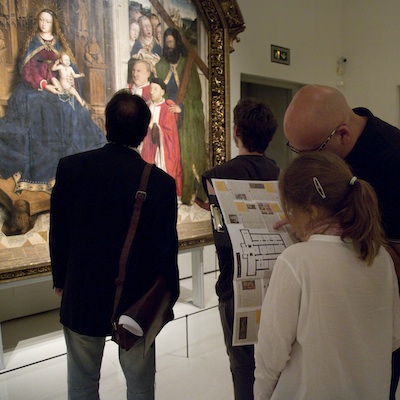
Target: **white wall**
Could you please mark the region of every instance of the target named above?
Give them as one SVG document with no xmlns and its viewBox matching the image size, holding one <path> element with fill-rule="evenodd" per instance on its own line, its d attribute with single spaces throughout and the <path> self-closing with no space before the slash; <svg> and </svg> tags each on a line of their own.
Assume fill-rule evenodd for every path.
<svg viewBox="0 0 400 400">
<path fill-rule="evenodd" d="M 262 0 L 238 0 L 238 4 L 243 15 L 246 27 L 245 31 L 239 35 L 240 42 L 233 45 L 235 50 L 231 55 L 231 101 L 233 106 L 240 97 L 240 74 L 244 73 L 305 84 L 315 82 L 336 85 L 336 61 L 342 54 L 341 37 L 342 31 L 339 27 L 342 23 L 342 1 L 322 0 L 282 0 L 275 2 L 266 2 Z M 291 62 L 290 66 L 270 62 L 270 48 L 271 44 L 289 48 L 291 52 Z"/>
<path fill-rule="evenodd" d="M 343 47 L 344 51 L 349 60 L 346 70 L 344 92 L 351 106 L 365 106 L 382 119 L 394 125 L 399 127 L 399 104 L 400 52 L 398 48 L 400 41 L 400 2 L 387 0 L 352 0 L 344 3 L 343 31 L 345 35 Z"/>
<path fill-rule="evenodd" d="M 399 126 L 399 97 L 398 92 L 399 78 L 400 52 L 397 47 L 400 42 L 400 2 L 387 0 L 281 0 L 276 2 L 261 0 L 237 0 L 245 22 L 246 30 L 239 35 L 240 43 L 234 43 L 234 51 L 231 55 L 231 103 L 232 109 L 240 97 L 240 74 L 243 73 L 304 84 L 317 83 L 335 86 L 340 81 L 336 73 L 337 60 L 342 56 L 346 57 L 343 92 L 352 107 L 365 106 L 381 118 L 394 125 Z M 288 66 L 270 62 L 270 44 L 291 48 L 291 65 Z M 232 157 L 237 149 L 232 148 Z"/>
</svg>

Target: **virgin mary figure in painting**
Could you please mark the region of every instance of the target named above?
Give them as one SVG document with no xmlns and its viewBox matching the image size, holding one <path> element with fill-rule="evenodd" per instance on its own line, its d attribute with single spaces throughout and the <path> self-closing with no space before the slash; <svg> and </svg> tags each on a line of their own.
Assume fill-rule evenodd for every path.
<svg viewBox="0 0 400 400">
<path fill-rule="evenodd" d="M 60 28 L 56 13 L 49 9 L 43 9 L 37 15 L 32 30 L 28 35 L 21 50 L 19 65 L 20 79 L 9 100 L 6 115 L 0 119 L 0 177 L 6 179 L 17 173 L 25 181 L 41 183 L 50 183 L 54 177 L 57 165 L 60 158 L 67 155 L 99 147 L 106 142 L 105 136 L 98 126 L 94 123 L 87 109 L 74 100 L 73 96 L 57 92 L 51 82 L 53 75 L 52 67 L 62 51 L 69 55 L 72 62 L 74 58 L 71 50 Z"/>
</svg>

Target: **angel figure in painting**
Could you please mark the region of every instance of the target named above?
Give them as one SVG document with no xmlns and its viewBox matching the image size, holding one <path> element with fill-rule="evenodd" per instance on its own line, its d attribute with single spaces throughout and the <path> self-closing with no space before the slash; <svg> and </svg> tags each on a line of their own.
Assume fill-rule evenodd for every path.
<svg viewBox="0 0 400 400">
<path fill-rule="evenodd" d="M 136 21 L 132 21 L 129 26 L 129 48 L 132 49 L 135 43 L 139 36 L 140 30 L 139 23 Z"/>
<path fill-rule="evenodd" d="M 143 15 L 138 20 L 140 31 L 139 36 L 135 42 L 131 50 L 131 58 L 136 59 L 142 59 L 150 63 L 153 71 L 155 65 L 160 59 L 162 51 L 160 44 L 158 43 L 153 35 L 153 28 L 150 20 L 147 16 Z"/>
</svg>

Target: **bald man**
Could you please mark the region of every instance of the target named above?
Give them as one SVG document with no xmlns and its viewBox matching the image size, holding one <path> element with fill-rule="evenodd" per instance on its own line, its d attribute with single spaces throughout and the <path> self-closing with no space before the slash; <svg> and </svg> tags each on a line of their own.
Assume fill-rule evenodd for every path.
<svg viewBox="0 0 400 400">
<path fill-rule="evenodd" d="M 374 187 L 378 198 L 382 221 L 388 240 L 388 249 L 394 261 L 398 278 L 400 275 L 400 130 L 377 118 L 366 108 L 351 108 L 341 92 L 332 87 L 317 85 L 309 85 L 302 88 L 294 97 L 285 114 L 283 125 L 288 147 L 294 152 L 299 153 L 305 151 L 331 151 L 345 160 L 351 167 L 355 176 L 366 180 Z M 390 400 L 394 400 L 400 373 L 400 349 L 394 353 Z"/>
</svg>

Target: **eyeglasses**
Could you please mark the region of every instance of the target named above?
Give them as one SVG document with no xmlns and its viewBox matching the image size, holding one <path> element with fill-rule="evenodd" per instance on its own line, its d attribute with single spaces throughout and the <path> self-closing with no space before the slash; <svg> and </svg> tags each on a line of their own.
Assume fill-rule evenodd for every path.
<svg viewBox="0 0 400 400">
<path fill-rule="evenodd" d="M 287 147 L 293 152 L 298 154 L 302 152 L 309 151 L 321 151 L 327 144 L 336 132 L 338 128 L 334 128 L 336 129 L 330 133 L 330 134 L 324 142 L 318 147 L 313 149 L 307 150 L 299 150 L 290 145 L 289 141 L 286 142 Z"/>
</svg>

